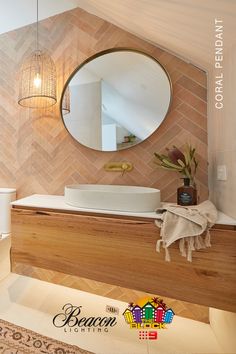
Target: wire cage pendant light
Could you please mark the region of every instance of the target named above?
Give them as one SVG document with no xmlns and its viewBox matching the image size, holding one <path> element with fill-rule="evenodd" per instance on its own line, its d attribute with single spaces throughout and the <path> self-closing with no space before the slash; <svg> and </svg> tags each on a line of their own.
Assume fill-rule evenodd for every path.
<svg viewBox="0 0 236 354">
<path fill-rule="evenodd" d="M 63 115 L 65 115 L 69 113 L 70 113 L 70 90 L 69 85 L 68 85 L 65 90 L 62 102 L 62 111 Z"/>
<path fill-rule="evenodd" d="M 56 70 L 55 65 L 52 59 L 48 53 L 44 51 L 38 50 L 38 0 L 37 1 L 37 29 L 36 46 L 36 50 L 27 57 L 23 62 L 21 67 L 20 78 L 19 95 L 18 102 L 21 106 L 25 107 L 34 108 L 45 108 L 49 107 L 53 105 L 57 102 L 56 91 Z"/>
</svg>

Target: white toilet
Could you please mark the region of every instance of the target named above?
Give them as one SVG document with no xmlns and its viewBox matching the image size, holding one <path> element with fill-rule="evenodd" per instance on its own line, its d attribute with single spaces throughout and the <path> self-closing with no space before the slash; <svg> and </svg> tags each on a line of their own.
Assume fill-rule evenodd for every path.
<svg viewBox="0 0 236 354">
<path fill-rule="evenodd" d="M 16 199 L 16 189 L 10 188 L 0 188 L 0 239 L 9 234 L 10 234 L 11 230 L 11 207 L 10 203 Z"/>
<path fill-rule="evenodd" d="M 0 282 L 4 278 L 9 274 L 11 269 L 10 264 L 10 253 L 11 241 L 10 237 L 11 229 L 11 207 L 10 203 L 16 199 L 16 189 L 10 188 L 0 188 Z"/>
</svg>

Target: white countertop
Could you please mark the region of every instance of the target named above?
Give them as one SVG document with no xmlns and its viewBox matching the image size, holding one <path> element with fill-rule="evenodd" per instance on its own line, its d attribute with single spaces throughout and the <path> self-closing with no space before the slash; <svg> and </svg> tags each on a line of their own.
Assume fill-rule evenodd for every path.
<svg viewBox="0 0 236 354">
<path fill-rule="evenodd" d="M 17 200 L 11 203 L 14 206 L 18 206 L 34 208 L 52 209 L 56 210 L 73 211 L 90 213 L 94 213 L 112 215 L 130 216 L 156 219 L 160 218 L 158 214 L 154 212 L 135 212 L 137 213 L 118 211 L 107 210 L 97 209 L 93 209 L 79 208 L 71 206 L 65 203 L 64 196 L 48 195 L 43 195 L 35 194 L 30 196 Z M 236 226 L 236 220 L 230 217 L 219 211 L 218 212 L 218 217 L 217 224 L 227 225 L 231 225 Z"/>
<path fill-rule="evenodd" d="M 93 209 L 81 208 L 75 207 L 65 203 L 64 196 L 48 195 L 43 195 L 36 194 L 17 200 L 11 203 L 11 205 L 18 206 L 35 208 L 52 209 L 58 210 L 73 211 L 91 213 L 97 213 L 111 215 L 118 215 L 139 217 L 154 218 L 158 218 L 158 214 L 154 212 L 139 212 L 131 213 L 133 212 L 116 211 L 101 209 Z"/>
</svg>

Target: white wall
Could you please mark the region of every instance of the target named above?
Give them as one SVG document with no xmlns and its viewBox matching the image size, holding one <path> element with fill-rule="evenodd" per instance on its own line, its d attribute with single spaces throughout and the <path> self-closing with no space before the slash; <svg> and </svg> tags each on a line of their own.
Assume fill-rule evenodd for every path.
<svg viewBox="0 0 236 354">
<path fill-rule="evenodd" d="M 129 135 L 132 133 L 128 131 L 128 130 L 121 126 L 114 120 L 105 113 L 102 110 L 102 127 L 104 127 L 106 125 L 115 125 L 116 129 L 115 128 L 116 133 L 115 142 L 116 140 L 116 145 L 125 142 L 124 141 L 124 137 Z M 106 131 L 104 128 L 102 139 L 106 139 L 105 135 L 105 131 Z M 116 151 L 117 145 L 115 148 Z M 114 150 L 113 148 L 112 150 Z"/>
<path fill-rule="evenodd" d="M 36 22 L 36 0 L 0 0 L 0 34 L 6 32 L 10 31 L 23 26 Z M 74 8 L 78 5 L 76 0 L 39 0 L 39 20 L 41 20 L 69 10 Z"/>
<path fill-rule="evenodd" d="M 101 149 L 102 142 L 101 141 L 101 88 L 100 81 L 87 84 L 77 85 L 70 86 L 70 92 L 71 102 L 70 113 L 64 116 L 64 121 L 67 128 L 75 139 L 85 146 L 88 146 L 94 149 Z"/>
<path fill-rule="evenodd" d="M 117 147 L 116 134 L 116 124 L 104 124 L 106 125 L 102 125 L 102 150 L 105 151 L 116 151 Z"/>
<path fill-rule="evenodd" d="M 103 103 L 106 108 L 106 113 L 114 120 L 120 125 L 136 136 L 142 140 L 146 139 L 156 128 L 158 124 L 158 118 L 155 112 L 153 112 L 146 107 L 137 103 L 127 99 L 119 94 L 120 93 L 104 81 L 102 81 L 102 99 Z"/>
<path fill-rule="evenodd" d="M 214 199 L 218 208 L 231 217 L 236 218 L 236 42 L 234 39 L 231 46 L 225 53 L 223 66 L 224 84 L 223 90 L 224 96 L 224 106 L 222 110 L 218 111 L 214 108 L 214 97 L 215 83 L 214 85 L 215 70 L 211 70 L 209 77 L 209 118 L 208 131 L 210 140 L 209 141 L 209 151 L 212 163 L 212 172 L 210 182 L 214 190 Z M 217 165 L 226 165 L 227 171 L 227 181 L 217 181 Z"/>
</svg>

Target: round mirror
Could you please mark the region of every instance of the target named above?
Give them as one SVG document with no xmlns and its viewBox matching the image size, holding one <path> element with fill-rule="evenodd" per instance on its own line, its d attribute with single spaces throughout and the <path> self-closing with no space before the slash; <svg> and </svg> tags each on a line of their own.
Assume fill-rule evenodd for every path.
<svg viewBox="0 0 236 354">
<path fill-rule="evenodd" d="M 64 124 L 69 133 L 80 143 L 90 148 L 101 151 L 116 151 L 133 146 L 147 139 L 160 125 L 167 114 L 170 105 L 172 92 L 171 82 L 169 76 L 164 68 L 156 59 L 136 50 L 120 49 L 113 49 L 96 54 L 87 60 L 75 70 L 67 82 L 64 88 L 61 101 L 61 112 Z"/>
</svg>

